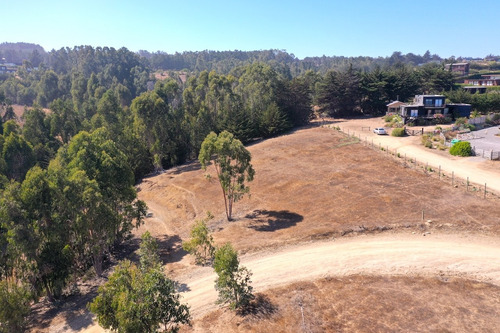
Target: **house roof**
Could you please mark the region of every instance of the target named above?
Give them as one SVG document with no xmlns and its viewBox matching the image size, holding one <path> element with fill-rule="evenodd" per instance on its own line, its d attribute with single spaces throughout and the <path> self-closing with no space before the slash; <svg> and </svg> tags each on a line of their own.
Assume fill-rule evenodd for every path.
<svg viewBox="0 0 500 333">
<path fill-rule="evenodd" d="M 386 105 L 388 107 L 397 106 L 405 104 L 404 102 L 398 101 L 394 101 Z"/>
</svg>

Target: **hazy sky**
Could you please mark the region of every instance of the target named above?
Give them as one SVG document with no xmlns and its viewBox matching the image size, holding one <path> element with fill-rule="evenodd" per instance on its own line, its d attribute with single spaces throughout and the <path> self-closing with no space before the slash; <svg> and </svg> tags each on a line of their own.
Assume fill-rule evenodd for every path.
<svg viewBox="0 0 500 333">
<path fill-rule="evenodd" d="M 281 1 L 268 0 L 240 1 L 165 0 L 123 1 L 92 0 L 81 1 L 0 0 L 3 9 L 0 27 L 0 42 L 26 42 L 40 44 L 46 51 L 79 45 L 125 47 L 132 51 L 140 50 L 173 52 L 209 50 L 246 50 L 283 49 L 301 59 L 308 56 L 336 55 L 351 56 L 389 56 L 394 52 L 422 54 L 427 50 L 443 57 L 456 56 L 484 57 L 489 54 L 500 54 L 500 33 L 498 26 L 500 19 L 500 0 L 486 0 L 477 2 L 458 0 L 411 1 L 401 0 L 365 0 L 323 1 L 319 0 L 299 1 L 295 0 Z"/>
</svg>

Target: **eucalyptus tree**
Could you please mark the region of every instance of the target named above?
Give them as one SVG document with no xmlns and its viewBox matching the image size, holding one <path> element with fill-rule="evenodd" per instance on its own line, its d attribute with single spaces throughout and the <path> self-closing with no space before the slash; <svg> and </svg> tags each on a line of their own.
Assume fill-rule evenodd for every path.
<svg viewBox="0 0 500 333">
<path fill-rule="evenodd" d="M 243 145 L 240 140 L 236 139 L 231 133 L 224 131 L 218 135 L 212 132 L 206 137 L 202 144 L 198 158 L 203 169 L 205 170 L 212 160 L 223 194 L 226 214 L 228 221 L 232 220 L 232 212 L 233 204 L 241 199 L 245 194 L 249 193 L 250 188 L 245 183 L 253 180 L 255 172 L 251 163 L 251 154 Z"/>
</svg>

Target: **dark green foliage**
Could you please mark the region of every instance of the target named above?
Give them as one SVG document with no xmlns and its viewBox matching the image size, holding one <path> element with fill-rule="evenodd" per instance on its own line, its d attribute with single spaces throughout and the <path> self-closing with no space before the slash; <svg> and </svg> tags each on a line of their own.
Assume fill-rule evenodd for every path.
<svg viewBox="0 0 500 333">
<path fill-rule="evenodd" d="M 457 90 L 445 92 L 446 97 L 448 98 L 451 103 L 462 103 L 471 104 L 475 110 L 482 114 L 486 114 L 490 112 L 500 112 L 500 93 L 494 91 L 488 92 L 484 94 L 471 94 L 463 89 L 459 89 Z"/>
<path fill-rule="evenodd" d="M 361 96 L 360 73 L 354 69 L 351 64 L 348 69 L 340 72 L 331 71 L 326 74 L 324 79 L 318 88 L 318 102 L 321 112 L 327 113 L 332 116 L 351 116 L 358 115 L 361 111 L 360 106 Z"/>
<path fill-rule="evenodd" d="M 391 136 L 399 137 L 403 137 L 405 134 L 405 129 L 403 128 L 393 128 L 391 134 Z"/>
<path fill-rule="evenodd" d="M 26 318 L 30 312 L 30 299 L 28 291 L 23 286 L 18 286 L 14 283 L 10 283 L 6 281 L 0 281 L 0 333 L 23 332 L 26 326 Z"/>
<path fill-rule="evenodd" d="M 9 136 L 6 137 L 3 145 L 2 156 L 6 164 L 5 175 L 9 178 L 19 181 L 23 180 L 27 172 L 35 163 L 35 158 L 32 147 L 23 137 L 11 132 Z"/>
<path fill-rule="evenodd" d="M 148 231 L 141 236 L 141 242 L 139 250 L 140 262 L 140 266 L 141 270 L 146 271 L 149 269 L 157 267 L 161 264 L 160 259 L 158 252 L 158 244 Z"/>
<path fill-rule="evenodd" d="M 130 231 L 134 225 L 138 226 L 145 215 L 144 207 L 135 202 L 136 194 L 133 184 L 134 178 L 125 156 L 111 139 L 106 129 L 102 128 L 91 133 L 81 132 L 74 138 L 65 150 L 60 150 L 57 157 L 57 162 L 67 171 L 70 184 L 65 195 L 73 200 L 69 204 L 74 206 L 73 212 L 76 213 L 75 226 L 81 232 L 86 229 L 86 232 L 75 245 L 84 256 L 91 256 L 96 273 L 100 275 L 102 271 L 102 263 L 103 255 L 115 241 L 123 239 Z"/>
<path fill-rule="evenodd" d="M 469 142 L 465 141 L 461 141 L 463 142 L 458 142 L 453 145 L 450 149 L 450 154 L 456 156 L 460 156 L 464 157 L 473 155 L 472 154 L 472 148 Z"/>
<path fill-rule="evenodd" d="M 95 314 L 100 325 L 106 329 L 110 329 L 120 332 L 156 332 L 161 329 L 167 332 L 177 332 L 180 324 L 188 324 L 190 319 L 189 308 L 185 305 L 180 303 L 178 294 L 175 289 L 175 283 L 165 276 L 159 263 L 157 251 L 158 246 L 148 233 L 142 236 L 143 242 L 140 249 L 141 265 L 140 269 L 128 260 L 121 262 L 105 284 L 99 288 L 98 295 L 87 307 Z"/>
<path fill-rule="evenodd" d="M 208 229 L 206 223 L 213 218 L 213 215 L 208 211 L 205 219 L 197 220 L 191 229 L 190 234 L 190 239 L 182 243 L 183 249 L 187 251 L 191 254 L 195 256 L 196 263 L 203 265 L 208 263 L 212 261 L 214 256 L 215 248 L 213 244 L 213 238 Z"/>
<path fill-rule="evenodd" d="M 206 169 L 212 160 L 223 192 L 226 215 L 229 222 L 232 218 L 232 210 L 233 204 L 241 199 L 243 195 L 249 193 L 249 187 L 245 185 L 245 182 L 249 182 L 253 180 L 255 172 L 251 164 L 251 154 L 238 139 L 235 139 L 233 135 L 227 131 L 223 131 L 218 135 L 212 132 L 206 137 L 202 144 L 198 158 L 203 169 Z"/>
<path fill-rule="evenodd" d="M 215 289 L 218 291 L 219 295 L 217 302 L 219 304 L 228 304 L 231 309 L 240 309 L 245 307 L 254 298 L 252 285 L 250 285 L 251 272 L 244 267 L 239 267 L 239 260 L 236 252 L 232 247 L 230 243 L 226 243 L 215 252 L 213 267 L 218 277 L 215 282 Z"/>
</svg>

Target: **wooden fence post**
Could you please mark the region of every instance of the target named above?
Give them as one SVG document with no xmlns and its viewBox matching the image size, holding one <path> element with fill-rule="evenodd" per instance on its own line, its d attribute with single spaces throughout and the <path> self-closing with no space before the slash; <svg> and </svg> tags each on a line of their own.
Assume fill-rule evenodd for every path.
<svg viewBox="0 0 500 333">
<path fill-rule="evenodd" d="M 439 180 L 441 177 L 441 167 L 439 164 Z"/>
<path fill-rule="evenodd" d="M 469 189 L 469 177 L 467 177 L 467 183 L 466 186 L 468 192 Z"/>
<path fill-rule="evenodd" d="M 454 185 L 454 171 L 452 171 L 452 188 Z"/>
<path fill-rule="evenodd" d="M 486 197 L 487 189 L 487 185 L 485 182 L 484 191 L 484 200 Z"/>
</svg>

